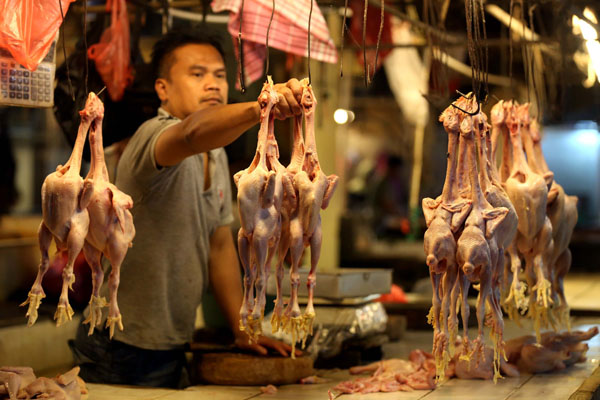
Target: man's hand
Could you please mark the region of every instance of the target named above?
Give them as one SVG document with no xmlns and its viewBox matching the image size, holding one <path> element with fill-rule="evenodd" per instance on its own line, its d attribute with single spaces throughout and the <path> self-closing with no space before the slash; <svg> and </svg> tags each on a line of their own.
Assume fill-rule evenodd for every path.
<svg viewBox="0 0 600 400">
<path fill-rule="evenodd" d="M 275 106 L 273 112 L 277 119 L 283 120 L 293 116 L 302 114 L 302 109 L 300 105 L 303 90 L 300 82 L 297 79 L 293 78 L 285 83 L 277 84 L 274 85 L 274 89 L 278 94 L 279 101 Z"/>
<path fill-rule="evenodd" d="M 267 355 L 268 351 L 267 348 L 275 350 L 285 357 L 289 355 L 291 351 L 291 346 L 283 342 L 263 336 L 259 336 L 257 343 L 249 344 L 249 337 L 244 332 L 240 332 L 235 339 L 235 345 L 239 348 L 247 350 L 250 350 L 262 355 Z M 295 356 L 301 356 L 302 354 L 301 350 L 295 349 Z"/>
</svg>

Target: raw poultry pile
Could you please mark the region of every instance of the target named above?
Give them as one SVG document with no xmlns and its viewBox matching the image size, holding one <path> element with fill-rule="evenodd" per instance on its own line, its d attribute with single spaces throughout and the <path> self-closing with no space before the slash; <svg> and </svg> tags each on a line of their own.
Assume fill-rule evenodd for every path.
<svg viewBox="0 0 600 400">
<path fill-rule="evenodd" d="M 90 323 L 89 335 L 93 333 L 93 328 L 101 323 L 102 309 L 106 304 L 106 300 L 98 294 L 104 279 L 104 273 L 100 262 L 103 255 L 111 262 L 112 270 L 109 279 L 110 298 L 108 319 L 106 323 L 112 337 L 116 325 L 123 330 L 121 318 L 117 303 L 117 294 L 120 266 L 135 235 L 132 215 L 129 210 L 133 205 L 132 199 L 109 182 L 102 142 L 102 122 L 104 114 L 103 104 L 94 93 L 90 93 L 84 109 L 80 112 L 81 120 L 76 141 L 70 158 L 65 165 L 59 165 L 56 171 L 46 177 L 42 187 L 42 211 L 43 217 L 39 230 L 39 240 L 42 257 L 36 279 L 26 301 L 22 305 L 29 304 L 27 313 L 29 326 L 33 325 L 38 317 L 37 309 L 45 295 L 41 284 L 50 264 L 48 250 L 53 239 L 58 251 L 67 251 L 68 259 L 63 272 L 63 284 L 58 307 L 54 317 L 58 326 L 72 319 L 73 311 L 69 304 L 68 291 L 74 282 L 73 265 L 78 254 L 83 250 L 86 260 L 92 269 L 93 291 L 90 303 L 90 314 L 84 323 Z M 85 180 L 80 176 L 81 159 L 83 148 L 88 130 L 90 130 L 91 168 Z"/>
<path fill-rule="evenodd" d="M 279 152 L 274 133 L 274 119 L 273 108 L 279 100 L 269 76 L 258 99 L 261 106 L 261 122 L 256 153 L 250 167 L 233 175 L 238 189 L 238 204 L 241 226 L 238 236 L 238 247 L 244 272 L 244 298 L 240 313 L 240 329 L 245 330 L 253 341 L 261 332 L 261 324 L 264 317 L 266 286 L 272 258 L 278 251 L 277 274 L 277 298 L 271 323 L 274 332 L 282 329 L 291 334 L 294 347 L 298 339 L 305 339 L 311 331 L 314 318 L 313 296 L 316 279 L 315 273 L 320 254 L 322 240 L 320 210 L 326 208 L 336 187 L 338 178 L 334 175 L 326 176 L 321 170 L 317 155 L 314 126 L 314 114 L 316 100 L 307 80 L 302 81 L 304 89 L 301 102 L 305 124 L 305 140 L 302 139 L 302 119 L 296 118 L 294 126 L 294 143 L 290 166 L 284 167 L 279 161 Z M 304 248 L 311 246 L 311 268 L 307 283 L 309 298 L 305 312 L 302 316 L 298 303 L 299 267 Z M 281 289 L 283 274 L 283 261 L 289 249 L 292 261 L 290 276 L 291 286 L 291 298 L 284 310 Z"/>
<path fill-rule="evenodd" d="M 428 318 L 434 329 L 433 352 L 437 380 L 443 380 L 449 363 L 457 354 L 466 362 L 493 357 L 494 381 L 500 376 L 504 353 L 502 304 L 513 319 L 526 310 L 535 323 L 537 342 L 542 342 L 540 328 L 569 328 L 568 307 L 564 296 L 563 279 L 570 266 L 570 253 L 567 247 L 577 218 L 576 198 L 565 194 L 561 187 L 555 183 L 542 155 L 538 125 L 530 119 L 527 104 L 520 106 L 513 102 L 499 102 L 492 110 L 492 132 L 485 115 L 479 108 L 474 97 L 466 96 L 453 103 L 467 113 L 450 106 L 441 114 L 440 120 L 449 136 L 446 178 L 441 196 L 436 199 L 424 198 L 422 203 L 427 226 L 424 238 L 424 248 L 433 288 L 432 306 Z M 478 335 L 471 343 L 468 334 L 469 305 L 466 298 L 472 282 L 479 291 L 477 302 Z M 493 350 L 491 355 L 485 356 L 484 328 L 490 325 Z M 463 342 L 459 348 L 455 347 L 460 309 L 463 325 Z M 501 168 L 499 172 L 495 161 L 501 135 L 504 140 Z"/>
<path fill-rule="evenodd" d="M 500 369 L 507 376 L 516 377 L 523 373 L 542 373 L 561 370 L 574 364 L 585 361 L 588 345 L 584 342 L 598 334 L 598 327 L 593 327 L 586 331 L 567 332 L 560 334 L 553 332 L 544 332 L 538 345 L 534 336 L 524 336 L 509 340 L 505 344 L 506 359 L 500 359 Z M 362 393 L 425 390 L 435 389 L 436 385 L 436 362 L 432 354 L 419 350 L 413 350 L 409 356 L 409 360 L 393 359 L 377 362 L 364 366 L 350 368 L 350 374 L 370 373 L 370 375 L 339 383 L 329 392 L 330 398 L 334 398 L 334 393 Z M 455 377 L 461 379 L 492 379 L 496 375 L 493 356 L 494 349 L 486 345 L 480 353 L 470 359 L 461 356 L 464 343 L 460 338 L 455 342 L 456 352 L 446 367 L 445 374 L 446 378 Z"/>
<path fill-rule="evenodd" d="M 81 399 L 81 394 L 88 394 L 85 383 L 78 375 L 80 368 L 76 367 L 65 373 L 50 379 L 45 377 L 36 378 L 32 368 L 28 367 L 0 367 L 0 399 L 8 399 L 12 400 L 21 399 L 47 398 L 57 400 L 77 400 Z"/>
</svg>

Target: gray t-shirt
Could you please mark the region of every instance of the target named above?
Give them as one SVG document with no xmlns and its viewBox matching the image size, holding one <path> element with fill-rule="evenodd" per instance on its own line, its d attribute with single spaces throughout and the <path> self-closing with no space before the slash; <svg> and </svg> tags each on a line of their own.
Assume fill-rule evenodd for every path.
<svg viewBox="0 0 600 400">
<path fill-rule="evenodd" d="M 233 222 L 230 180 L 227 157 L 223 148 L 213 150 L 208 153 L 211 186 L 204 191 L 204 161 L 201 155 L 190 156 L 175 166 L 158 169 L 154 156 L 157 139 L 165 129 L 180 121 L 160 107 L 157 117 L 147 121 L 141 126 L 129 142 L 118 163 L 115 183 L 119 189 L 131 196 L 134 202 L 132 210 L 136 232 L 132 247 L 128 251 L 121 269 L 118 303 L 123 319 L 124 331 L 115 330 L 114 339 L 146 349 L 164 350 L 179 347 L 192 339 L 197 306 L 201 303 L 202 295 L 208 284 L 209 240 L 216 228 Z M 105 286 L 102 295 L 109 295 Z"/>
</svg>

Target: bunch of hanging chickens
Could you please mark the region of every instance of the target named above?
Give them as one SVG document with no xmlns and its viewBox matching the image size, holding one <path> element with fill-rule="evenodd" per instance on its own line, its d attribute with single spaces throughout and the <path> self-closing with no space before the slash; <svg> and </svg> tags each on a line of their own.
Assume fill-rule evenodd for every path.
<svg viewBox="0 0 600 400">
<path fill-rule="evenodd" d="M 103 307 L 108 304 L 99 292 L 105 276 L 100 262 L 103 255 L 111 262 L 112 269 L 109 279 L 109 311 L 106 323 L 112 339 L 115 327 L 124 330 L 117 302 L 120 266 L 135 235 L 135 228 L 130 210 L 134 204 L 131 197 L 121 191 L 109 181 L 102 140 L 103 103 L 94 93 L 90 93 L 84 108 L 80 113 L 81 121 L 72 154 L 65 165 L 59 165 L 54 172 L 47 176 L 42 186 L 42 221 L 38 230 L 39 242 L 42 258 L 35 281 L 23 306 L 28 305 L 27 317 L 29 327 L 36 322 L 41 301 L 46 296 L 42 287 L 42 280 L 49 267 L 49 251 L 51 243 L 55 242 L 57 250 L 67 252 L 68 258 L 62 274 L 63 282 L 58 306 L 54 318 L 59 326 L 72 319 L 73 311 L 69 303 L 68 292 L 75 280 L 73 265 L 81 250 L 92 270 L 93 287 L 88 318 L 83 323 L 89 323 L 89 334 L 93 333 L 95 327 L 101 324 Z M 88 131 L 91 153 L 91 164 L 89 172 L 84 180 L 80 175 L 83 149 Z"/>
<path fill-rule="evenodd" d="M 439 119 L 448 135 L 447 171 L 442 193 L 437 199 L 424 198 L 422 204 L 427 227 L 424 237 L 424 248 L 433 288 L 432 306 L 427 318 L 434 329 L 433 350 L 437 380 L 443 380 L 450 360 L 456 357 L 476 364 L 485 360 L 484 329 L 489 325 L 493 351 L 493 360 L 494 382 L 500 375 L 500 368 L 506 356 L 503 338 L 503 308 L 511 319 L 526 317 L 534 320 L 537 342 L 541 344 L 541 330 L 545 328 L 570 330 L 568 305 L 565 298 L 563 280 L 570 267 L 571 257 L 568 245 L 577 220 L 577 198 L 566 194 L 561 186 L 555 182 L 542 154 L 540 129 L 536 120 L 530 117 L 528 104 L 519 105 L 516 101 L 500 101 L 491 109 L 491 126 L 487 117 L 480 109 L 474 96 L 463 96 L 445 110 Z M 478 324 L 477 336 L 472 341 L 468 333 L 469 306 L 467 298 L 471 283 L 478 292 L 476 312 Z M 463 324 L 462 346 L 456 346 L 459 311 Z M 499 168 L 496 161 L 500 147 L 502 154 Z"/>
<path fill-rule="evenodd" d="M 256 340 L 261 333 L 266 299 L 266 287 L 272 259 L 277 254 L 276 272 L 277 296 L 271 322 L 273 333 L 283 330 L 292 336 L 292 347 L 299 340 L 306 341 L 308 335 L 312 333 L 315 314 L 313 303 L 314 288 L 316 284 L 316 270 L 320 254 L 322 239 L 320 209 L 326 209 L 337 185 L 338 177 L 334 175 L 326 176 L 320 166 L 317 153 L 315 135 L 315 109 L 317 102 L 307 79 L 302 81 L 303 91 L 301 102 L 303 116 L 295 117 L 293 133 L 293 147 L 290 164 L 286 167 L 279 162 L 279 151 L 274 132 L 274 119 L 273 108 L 279 100 L 270 75 L 258 98 L 261 108 L 261 120 L 255 156 L 250 166 L 234 175 L 234 181 L 238 189 L 237 197 L 241 226 L 238 235 L 238 246 L 241 263 L 244 271 L 244 296 L 240 314 L 240 329 L 246 332 L 251 340 Z M 311 248 L 311 267 L 307 279 L 308 301 L 303 315 L 298 303 L 298 287 L 300 283 L 299 267 L 305 247 Z M 291 257 L 291 268 L 290 272 L 291 296 L 285 309 L 281 291 L 284 272 L 283 262 L 289 250 Z M 304 139 L 302 133 L 303 118 L 305 127 Z"/>
</svg>

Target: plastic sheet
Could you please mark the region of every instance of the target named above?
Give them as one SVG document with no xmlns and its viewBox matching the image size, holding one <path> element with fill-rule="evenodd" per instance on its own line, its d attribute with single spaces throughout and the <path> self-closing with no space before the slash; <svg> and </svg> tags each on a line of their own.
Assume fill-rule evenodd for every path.
<svg viewBox="0 0 600 400">
<path fill-rule="evenodd" d="M 111 100 L 118 101 L 122 98 L 126 87 L 130 85 L 133 81 L 130 59 L 130 35 L 128 15 L 125 0 L 107 0 L 107 10 L 111 10 L 111 25 L 104 32 L 101 37 L 100 42 L 91 46 L 88 51 L 88 55 L 90 59 L 95 61 L 96 68 L 107 88 Z"/>
<path fill-rule="evenodd" d="M 340 353 L 344 342 L 349 339 L 360 339 L 385 331 L 388 317 L 382 303 L 374 302 L 357 306 L 337 307 L 317 307 L 313 336 L 308 338 L 306 350 L 314 356 L 321 356 L 327 358 L 333 357 Z M 271 336 L 291 344 L 291 335 L 280 332 Z M 270 325 L 270 314 L 263 321 L 263 332 L 271 332 Z"/>
</svg>

